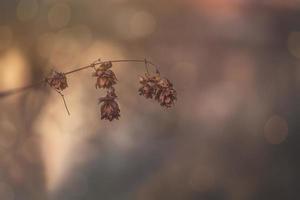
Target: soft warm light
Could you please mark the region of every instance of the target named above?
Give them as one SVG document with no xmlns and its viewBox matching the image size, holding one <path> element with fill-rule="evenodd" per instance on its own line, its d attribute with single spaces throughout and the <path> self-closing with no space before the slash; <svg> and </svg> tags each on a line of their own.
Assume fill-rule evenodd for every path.
<svg viewBox="0 0 300 200">
<path fill-rule="evenodd" d="M 11 29 L 9 28 L 11 27 L 5 26 L 0 26 L 0 50 L 3 50 L 9 47 L 11 44 L 13 40 L 13 34 Z"/>
<path fill-rule="evenodd" d="M 132 35 L 133 36 L 138 38 L 147 36 L 154 32 L 156 27 L 156 22 L 154 16 L 148 12 L 144 11 L 139 11 L 135 13 L 134 13 L 131 18 L 130 21 L 130 31 Z"/>
<path fill-rule="evenodd" d="M 25 59 L 24 55 L 21 53 L 19 49 L 9 49 L 4 56 L 0 58 L 0 71 L 1 69 L 0 78 L 0 89 L 7 89 L 19 87 L 23 86 L 27 84 L 28 84 L 29 75 L 28 70 L 28 64 Z"/>
</svg>

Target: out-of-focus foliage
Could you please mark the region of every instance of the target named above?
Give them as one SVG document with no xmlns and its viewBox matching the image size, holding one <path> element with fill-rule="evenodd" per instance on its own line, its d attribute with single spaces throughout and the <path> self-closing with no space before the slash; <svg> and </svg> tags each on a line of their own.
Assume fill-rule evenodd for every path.
<svg viewBox="0 0 300 200">
<path fill-rule="evenodd" d="M 101 121 L 97 99 L 104 94 L 95 88 L 91 70 L 84 71 L 70 76 L 65 95 L 72 116 L 67 115 L 60 97 L 55 92 L 46 89 L 34 90 L 0 100 L 0 200 L 29 200 L 136 199 L 140 200 L 193 199 L 297 199 L 299 195 L 297 174 L 299 170 L 299 121 L 299 79 L 300 40 L 299 23 L 300 3 L 292 0 L 164 0 L 156 1 L 138 0 L 2 0 L 0 4 L 0 89 L 4 90 L 39 81 L 53 68 L 59 71 L 66 71 L 92 62 L 97 59 L 142 59 L 146 57 L 158 64 L 162 73 L 172 80 L 178 93 L 178 100 L 175 107 L 166 111 L 153 101 L 147 101 L 138 95 L 139 83 L 138 75 L 144 75 L 143 66 L 138 64 L 114 64 L 113 68 L 119 80 L 117 89 L 122 117 L 113 123 Z"/>
</svg>

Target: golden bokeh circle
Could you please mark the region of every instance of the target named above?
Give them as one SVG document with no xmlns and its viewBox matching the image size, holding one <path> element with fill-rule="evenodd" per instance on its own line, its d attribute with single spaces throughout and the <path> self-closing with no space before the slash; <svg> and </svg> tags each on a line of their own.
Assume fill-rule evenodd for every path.
<svg viewBox="0 0 300 200">
<path fill-rule="evenodd" d="M 71 9 L 69 5 L 65 3 L 58 3 L 51 7 L 48 13 L 48 19 L 49 25 L 53 28 L 61 28 L 67 25 L 69 22 L 71 18 Z"/>
</svg>

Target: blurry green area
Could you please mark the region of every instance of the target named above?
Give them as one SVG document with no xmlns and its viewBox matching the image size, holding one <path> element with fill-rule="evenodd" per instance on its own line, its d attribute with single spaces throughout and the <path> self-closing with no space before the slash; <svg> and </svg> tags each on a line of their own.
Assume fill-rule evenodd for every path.
<svg viewBox="0 0 300 200">
<path fill-rule="evenodd" d="M 66 113 L 60 97 L 53 91 L 41 88 L 0 100 L 0 200 L 87 200 L 102 199 L 139 200 L 228 199 L 232 200 L 261 199 L 298 199 L 299 139 L 299 87 L 300 73 L 299 69 L 300 49 L 300 2 L 289 0 L 165 0 L 158 1 L 136 0 L 1 0 L 0 5 L 0 91 L 40 81 L 53 68 L 60 71 L 65 71 L 88 64 L 99 58 L 104 60 L 117 59 L 149 59 L 159 65 L 161 73 L 172 81 L 178 93 L 178 101 L 174 108 L 166 110 L 155 103 L 138 96 L 138 75 L 143 75 L 145 66 L 134 63 L 118 64 L 113 66 L 119 81 L 116 88 L 121 106 L 121 120 L 110 123 L 100 120 L 100 110 L 96 101 L 105 93 L 94 88 L 95 81 L 88 70 L 70 76 L 68 88 L 65 94 L 71 113 L 70 118 Z"/>
</svg>

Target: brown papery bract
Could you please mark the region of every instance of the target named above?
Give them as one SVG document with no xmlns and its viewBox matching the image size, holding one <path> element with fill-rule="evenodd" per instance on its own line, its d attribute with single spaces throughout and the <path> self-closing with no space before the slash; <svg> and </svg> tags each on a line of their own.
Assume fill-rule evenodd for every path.
<svg viewBox="0 0 300 200">
<path fill-rule="evenodd" d="M 174 105 L 174 103 L 177 99 L 177 93 L 175 89 L 174 90 L 173 85 L 168 79 L 164 78 L 161 78 L 159 73 L 153 76 L 146 74 L 145 75 L 140 77 L 140 82 L 141 86 L 138 91 L 140 95 L 145 96 L 143 97 L 152 99 L 154 97 L 155 100 L 159 102 L 161 106 L 169 108 L 170 107 Z"/>
<path fill-rule="evenodd" d="M 54 70 L 53 69 L 51 73 L 45 80 L 51 88 L 54 88 L 55 90 L 62 91 L 68 87 L 66 75 L 64 73 L 58 72 Z"/>
</svg>

